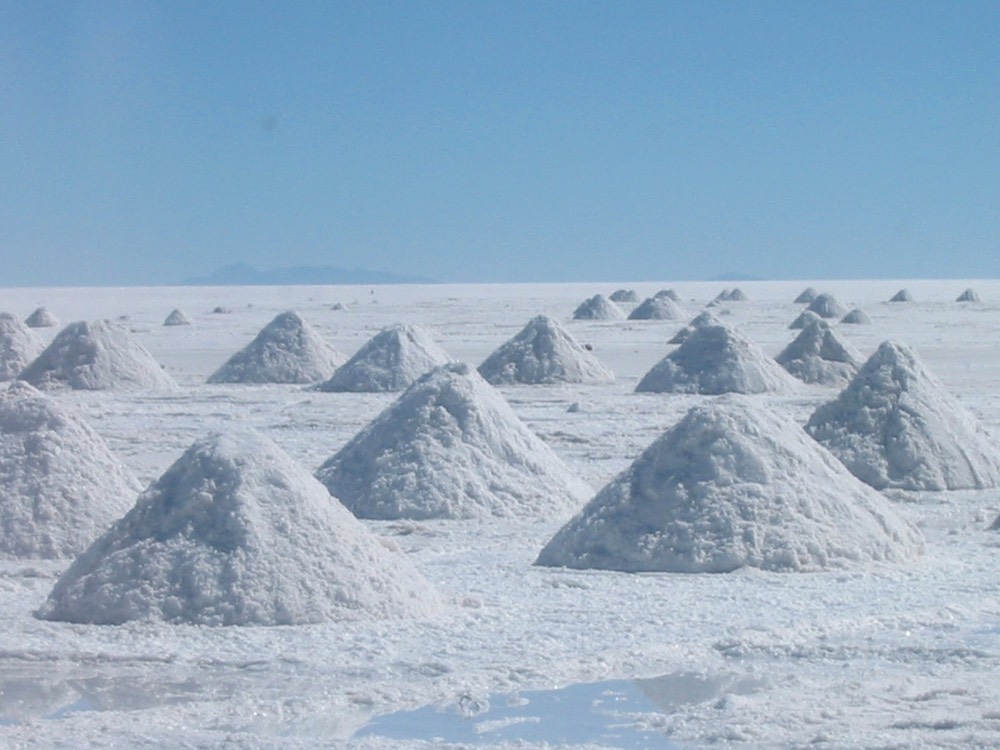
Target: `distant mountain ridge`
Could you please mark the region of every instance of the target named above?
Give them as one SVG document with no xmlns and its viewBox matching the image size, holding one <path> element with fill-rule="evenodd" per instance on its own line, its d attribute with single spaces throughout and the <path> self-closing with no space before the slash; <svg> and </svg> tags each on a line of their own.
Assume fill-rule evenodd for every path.
<svg viewBox="0 0 1000 750">
<path fill-rule="evenodd" d="M 261 271 L 245 263 L 237 263 L 220 268 L 207 276 L 186 278 L 180 284 L 187 286 L 235 286 L 258 285 L 354 285 L 377 284 L 435 283 L 434 279 L 361 269 L 344 269 L 327 266 L 314 266 L 284 267 Z"/>
</svg>

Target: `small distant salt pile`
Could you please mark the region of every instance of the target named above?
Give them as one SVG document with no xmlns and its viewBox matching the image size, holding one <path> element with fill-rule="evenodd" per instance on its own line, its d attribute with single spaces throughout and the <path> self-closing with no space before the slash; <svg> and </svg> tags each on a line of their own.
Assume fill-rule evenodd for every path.
<svg viewBox="0 0 1000 750">
<path fill-rule="evenodd" d="M 824 321 L 817 321 L 806 326 L 802 331 L 775 359 L 788 372 L 797 378 L 807 383 L 843 386 L 854 376 L 863 360 L 862 356 L 852 345 L 845 341 Z"/>
<path fill-rule="evenodd" d="M 185 311 L 179 309 L 174 309 L 167 317 L 164 321 L 163 326 L 178 326 L 191 325 L 192 321 Z"/>
<path fill-rule="evenodd" d="M 956 298 L 956 302 L 980 302 L 980 298 L 978 294 L 975 290 L 968 288 Z"/>
<path fill-rule="evenodd" d="M 893 303 L 900 302 L 910 302 L 914 301 L 912 294 L 905 288 L 900 290 L 888 300 Z"/>
<path fill-rule="evenodd" d="M 708 310 L 702 312 L 694 318 L 683 328 L 678 331 L 667 343 L 670 344 L 682 344 L 695 328 L 711 325 L 722 325 L 721 321 Z"/>
<path fill-rule="evenodd" d="M 845 310 L 837 301 L 833 295 L 826 293 L 818 294 L 807 309 L 823 318 L 837 318 L 845 315 Z"/>
<path fill-rule="evenodd" d="M 800 304 L 808 304 L 814 301 L 817 295 L 817 290 L 810 286 L 805 289 L 795 298 L 794 302 Z"/>
<path fill-rule="evenodd" d="M 253 341 L 230 358 L 227 362 L 208 378 L 208 383 L 314 383 L 328 378 L 344 360 L 343 356 L 326 341 L 294 311 L 287 311 L 278 315 L 260 331 Z"/>
<path fill-rule="evenodd" d="M 665 298 L 669 299 L 675 302 L 680 302 L 681 298 L 675 290 L 671 288 L 667 289 L 663 289 L 658 291 L 654 296 L 655 299 Z"/>
<path fill-rule="evenodd" d="M 806 430 L 840 459 L 855 476 L 877 489 L 890 488 L 913 490 L 980 489 L 1000 485 L 1000 461 L 995 442 L 984 430 L 975 417 L 963 407 L 925 367 L 912 350 L 902 344 L 886 341 L 880 346 L 836 399 L 819 407 L 809 419 Z"/>
<path fill-rule="evenodd" d="M 642 572 L 723 573 L 747 566 L 776 571 L 809 571 L 867 564 L 876 561 L 901 562 L 918 558 L 924 548 L 920 532 L 899 517 L 883 497 L 851 476 L 834 457 L 811 440 L 799 426 L 767 408 L 729 397 L 715 403 L 694 407 L 563 527 L 540 552 L 536 565 Z"/>
<path fill-rule="evenodd" d="M 515 414 L 505 400 L 467 364 L 448 364 L 423 376 L 317 471 L 317 478 L 358 517 L 377 519 L 478 518 L 493 517 L 549 519 L 562 517 L 580 506 L 592 493 Z"/>
<path fill-rule="evenodd" d="M 212 314 L 230 314 L 233 312 L 233 308 L 226 306 L 217 306 L 212 309 Z"/>
<path fill-rule="evenodd" d="M 597 384 L 614 382 L 614 374 L 590 352 L 578 343 L 572 335 L 557 321 L 547 316 L 536 316 L 516 335 L 493 352 L 478 368 L 483 378 L 494 385 L 570 383 L 584 383 Z"/>
<path fill-rule="evenodd" d="M 173 390 L 177 387 L 174 381 L 130 332 L 120 324 L 110 321 L 79 321 L 66 326 L 43 352 L 21 372 L 19 378 L 43 390 L 62 388 L 78 390 Z"/>
<path fill-rule="evenodd" d="M 29 327 L 33 328 L 52 327 L 59 325 L 58 319 L 44 307 L 39 307 L 30 315 L 25 320 L 25 324 Z"/>
<path fill-rule="evenodd" d="M 698 393 L 712 395 L 727 393 L 789 392 L 795 389 L 795 380 L 755 343 L 740 332 L 725 325 L 702 325 L 692 330 L 681 345 L 649 370 L 636 387 L 636 392 Z"/>
<path fill-rule="evenodd" d="M 639 296 L 634 290 L 626 289 L 619 289 L 610 294 L 610 300 L 617 303 L 635 303 L 639 302 Z"/>
<path fill-rule="evenodd" d="M 332 620 L 428 616 L 439 607 L 439 597 L 402 554 L 383 545 L 300 466 L 271 441 L 252 432 L 234 435 L 214 435 L 195 443 L 138 500 L 133 508 L 92 544 L 59 579 L 37 615 L 44 619 L 97 624 L 120 624 L 135 619 L 206 625 L 291 625 Z"/>
<path fill-rule="evenodd" d="M 870 317 L 862 310 L 857 307 L 849 312 L 841 319 L 841 323 L 847 324 L 864 325 L 868 325 L 872 322 Z"/>
<path fill-rule="evenodd" d="M 603 295 L 597 294 L 581 303 L 576 309 L 572 316 L 574 320 L 621 320 L 625 318 L 624 312 L 613 302 Z"/>
<path fill-rule="evenodd" d="M 653 297 L 645 300 L 634 309 L 627 318 L 631 320 L 679 320 L 684 318 L 686 314 L 678 304 L 668 297 Z"/>
<path fill-rule="evenodd" d="M 27 364 L 37 357 L 44 348 L 44 344 L 41 338 L 15 316 L 8 313 L 0 313 L 0 382 L 15 378 Z"/>
<path fill-rule="evenodd" d="M 797 330 L 802 329 L 811 324 L 817 322 L 824 322 L 822 318 L 816 313 L 807 309 L 800 313 L 789 325 L 789 329 Z"/>
<path fill-rule="evenodd" d="M 20 558 L 63 558 L 78 555 L 111 523 L 130 507 L 140 489 L 138 481 L 110 452 L 105 443 L 76 410 L 59 404 L 27 383 L 16 381 L 0 391 L 0 556 Z"/>
<path fill-rule="evenodd" d="M 451 361 L 449 356 L 422 328 L 412 325 L 398 324 L 384 329 L 371 339 L 325 382 L 318 386 L 318 390 L 328 392 L 379 392 L 403 390 L 425 373 L 436 367 Z"/>
</svg>

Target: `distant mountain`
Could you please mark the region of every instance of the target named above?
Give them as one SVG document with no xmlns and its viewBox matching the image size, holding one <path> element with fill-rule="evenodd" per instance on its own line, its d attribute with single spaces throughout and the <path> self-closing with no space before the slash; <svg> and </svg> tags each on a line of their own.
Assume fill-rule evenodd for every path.
<svg viewBox="0 0 1000 750">
<path fill-rule="evenodd" d="M 402 275 L 364 269 L 345 269 L 323 266 L 286 267 L 260 271 L 245 263 L 236 263 L 219 269 L 204 277 L 190 277 L 183 280 L 181 285 L 208 286 L 279 285 L 355 285 L 421 283 L 436 283 L 431 279 L 423 277 Z"/>
</svg>

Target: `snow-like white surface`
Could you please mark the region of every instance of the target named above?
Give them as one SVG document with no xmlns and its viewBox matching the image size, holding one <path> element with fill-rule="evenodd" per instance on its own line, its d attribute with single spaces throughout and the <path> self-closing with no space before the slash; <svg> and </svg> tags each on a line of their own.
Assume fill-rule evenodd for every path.
<svg viewBox="0 0 1000 750">
<path fill-rule="evenodd" d="M 574 320 L 620 320 L 626 318 L 625 314 L 617 304 L 602 294 L 597 294 L 582 302 L 575 310 L 572 316 Z"/>
<path fill-rule="evenodd" d="M 29 558 L 67 558 L 77 555 L 133 503 L 141 487 L 132 472 L 111 454 L 104 440 L 87 423 L 79 412 L 69 404 L 61 404 L 24 382 L 16 381 L 0 389 L 0 557 Z"/>
<path fill-rule="evenodd" d="M 684 310 L 673 300 L 666 296 L 648 298 L 639 304 L 628 316 L 628 320 L 680 320 L 686 317 Z"/>
<path fill-rule="evenodd" d="M 61 575 L 38 614 L 45 619 L 111 625 L 137 620 L 213 625 L 290 625 L 334 620 L 428 616 L 440 609 L 438 596 L 400 551 L 390 549 L 371 534 L 304 469 L 269 439 L 238 427 L 227 434 L 214 434 L 195 443 L 139 498 L 134 507 L 99 538 Z"/>
<path fill-rule="evenodd" d="M 804 382 L 841 387 L 847 384 L 856 373 L 864 358 L 859 351 L 824 321 L 820 319 L 807 324 L 795 339 L 776 356 L 775 360 L 791 374 Z"/>
<path fill-rule="evenodd" d="M 0 381 L 6 381 L 17 377 L 24 367 L 39 355 L 44 348 L 44 343 L 38 335 L 15 316 L 9 313 L 0 313 Z"/>
<path fill-rule="evenodd" d="M 899 517 L 882 496 L 853 477 L 832 455 L 810 439 L 801 426 L 744 397 L 731 397 L 694 408 L 643 452 L 629 468 L 610 483 L 544 547 L 536 563 L 541 565 L 643 572 L 721 573 L 746 566 L 779 571 L 805 571 L 882 561 L 907 562 L 921 555 L 924 546 L 919 532 Z"/>
</svg>

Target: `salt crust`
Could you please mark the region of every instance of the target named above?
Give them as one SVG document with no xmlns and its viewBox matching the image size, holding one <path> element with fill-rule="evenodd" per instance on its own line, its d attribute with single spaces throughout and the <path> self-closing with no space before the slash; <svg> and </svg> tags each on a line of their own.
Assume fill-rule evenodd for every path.
<svg viewBox="0 0 1000 750">
<path fill-rule="evenodd" d="M 576 320 L 621 320 L 625 318 L 624 312 L 612 301 L 603 295 L 597 294 L 581 303 L 574 312 L 572 317 Z"/>
<path fill-rule="evenodd" d="M 922 537 L 916 529 L 899 517 L 883 497 L 851 476 L 835 458 L 809 438 L 802 428 L 775 412 L 741 397 L 729 397 L 693 408 L 605 488 L 552 538 L 537 558 L 538 565 L 629 571 L 665 571 L 682 573 L 727 572 L 746 566 L 775 571 L 807 571 L 869 564 L 873 561 L 905 562 L 922 554 Z"/>
<path fill-rule="evenodd" d="M 785 370 L 795 377 L 807 383 L 843 386 L 854 376 L 863 360 L 862 355 L 849 343 L 840 337 L 838 333 L 824 321 L 818 320 L 807 325 L 793 341 L 774 358 Z"/>
<path fill-rule="evenodd" d="M 41 338 L 15 316 L 8 313 L 0 313 L 0 382 L 15 378 L 22 371 L 24 367 L 39 355 L 44 348 L 44 344 Z"/>
</svg>

